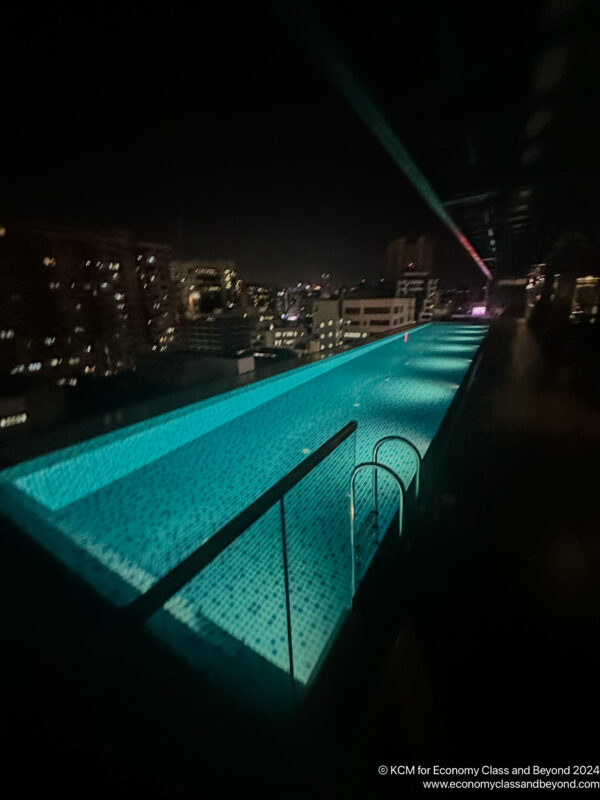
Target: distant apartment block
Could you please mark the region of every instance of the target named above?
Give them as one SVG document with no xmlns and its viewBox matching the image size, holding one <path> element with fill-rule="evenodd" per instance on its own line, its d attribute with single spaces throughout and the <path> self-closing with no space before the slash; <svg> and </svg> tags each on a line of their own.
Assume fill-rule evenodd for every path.
<svg viewBox="0 0 600 800">
<path fill-rule="evenodd" d="M 338 347 L 344 343 L 344 334 L 345 328 L 344 319 L 344 315 L 342 311 L 342 301 L 335 299 L 326 299 L 314 298 L 312 308 L 312 327 L 313 337 L 318 337 L 319 341 L 319 350 L 329 350 Z"/>
<path fill-rule="evenodd" d="M 409 269 L 417 272 L 432 273 L 434 263 L 434 241 L 423 234 L 414 242 L 409 242 L 408 237 L 400 237 L 390 243 L 387 247 L 387 269 L 388 279 L 397 280 Z"/>
<path fill-rule="evenodd" d="M 387 250 L 387 268 L 388 276 L 396 282 L 396 296 L 401 297 L 413 297 L 415 301 L 415 313 L 417 321 L 424 322 L 433 318 L 436 303 L 438 288 L 438 281 L 432 274 L 433 266 L 434 244 L 432 240 L 425 236 L 419 236 L 416 242 L 410 243 L 406 237 L 400 237 L 389 244 Z"/>
<path fill-rule="evenodd" d="M 219 260 L 191 259 L 186 260 L 176 259 L 170 262 L 171 279 L 176 288 L 180 310 L 186 318 L 191 319 L 199 315 L 213 312 L 215 309 L 233 307 L 241 292 L 241 282 L 238 278 L 235 263 L 231 261 Z"/>
<path fill-rule="evenodd" d="M 183 338 L 182 343 L 186 350 L 217 355 L 234 356 L 240 352 L 251 347 L 253 321 L 247 315 L 236 312 L 199 315 L 192 319 L 185 320 L 183 327 Z"/>
<path fill-rule="evenodd" d="M 272 288 L 256 284 L 249 284 L 246 290 L 248 295 L 251 307 L 260 312 L 266 313 L 273 310 L 276 293 Z"/>
<path fill-rule="evenodd" d="M 16 222 L 0 225 L 0 264 L 2 287 L 0 295 L 0 373 L 12 375 L 40 374 L 62 383 L 73 383 L 83 374 L 107 375 L 134 368 L 139 353 L 166 348 L 175 332 L 175 312 L 168 272 L 169 249 L 161 245 L 141 244 L 127 231 L 73 228 L 34 222 Z"/>
<path fill-rule="evenodd" d="M 403 325 L 415 322 L 415 299 L 411 297 L 394 298 L 390 297 L 350 297 L 342 300 L 342 314 L 346 323 L 345 340 L 354 340 L 388 332 Z"/>
<path fill-rule="evenodd" d="M 415 314 L 418 322 L 425 322 L 433 318 L 438 296 L 438 279 L 434 278 L 430 273 L 406 271 L 397 282 L 396 287 L 396 295 L 403 298 L 410 297 L 415 300 Z"/>
<path fill-rule="evenodd" d="M 178 318 L 177 298 L 175 288 L 172 282 L 169 268 L 171 251 L 170 246 L 143 242 L 137 246 L 136 269 L 142 290 L 143 312 L 146 320 L 147 336 L 153 351 L 164 351 L 173 342 Z"/>
<path fill-rule="evenodd" d="M 305 346 L 307 336 L 305 327 L 296 323 L 279 324 L 260 329 L 257 333 L 256 345 L 266 347 L 283 347 L 293 349 L 301 349 Z"/>
</svg>

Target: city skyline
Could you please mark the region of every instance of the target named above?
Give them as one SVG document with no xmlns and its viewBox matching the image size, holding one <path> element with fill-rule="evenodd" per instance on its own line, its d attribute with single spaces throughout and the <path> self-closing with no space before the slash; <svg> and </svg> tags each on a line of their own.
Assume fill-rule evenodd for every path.
<svg viewBox="0 0 600 800">
<path fill-rule="evenodd" d="M 288 283 L 330 272 L 341 284 L 382 275 L 387 243 L 400 235 L 436 234 L 447 252 L 444 267 L 450 276 L 477 281 L 477 272 L 373 138 L 299 50 L 275 14 L 242 11 L 244 25 L 231 29 L 225 11 L 146 10 L 143 15 L 130 7 L 116 12 L 92 6 L 90 15 L 54 14 L 41 8 L 26 16 L 10 9 L 4 23 L 2 56 L 19 77 L 3 98 L 6 115 L 12 122 L 0 133 L 3 152 L 10 154 L 3 178 L 0 210 L 11 215 L 60 223 L 120 227 L 133 230 L 138 238 L 175 243 L 184 257 L 226 258 L 241 265 L 250 280 Z M 205 32 L 199 49 L 195 38 L 198 28 Z"/>
<path fill-rule="evenodd" d="M 236 264 L 245 285 L 259 285 L 277 288 L 292 288 L 306 284 L 321 284 L 326 275 L 333 292 L 345 287 L 357 286 L 362 282 L 373 283 L 390 278 L 389 261 L 389 248 L 399 241 L 406 241 L 409 253 L 422 240 L 431 242 L 433 255 L 426 270 L 434 272 L 445 288 L 482 284 L 482 278 L 474 271 L 465 270 L 452 273 L 445 269 L 448 252 L 448 241 L 441 241 L 422 232 L 413 236 L 401 233 L 380 247 L 378 259 L 369 270 L 368 264 L 357 265 L 353 273 L 336 272 L 311 264 L 301 265 L 296 271 L 288 270 L 275 271 L 272 276 L 265 277 L 260 269 L 252 271 L 252 267 L 229 256 L 225 253 L 186 249 L 181 247 L 181 225 L 177 226 L 173 237 L 160 239 L 145 237 L 136 229 L 93 222 L 88 225 L 81 222 L 70 222 L 65 219 L 30 217 L 20 217 L 13 214 L 5 214 L 0 217 L 0 230 L 41 230 L 58 235 L 89 236 L 128 238 L 132 244 L 136 242 L 160 248 L 169 253 L 169 258 L 175 262 L 200 262 L 224 264 Z M 442 249 L 441 260 L 437 254 Z M 187 253 L 183 257 L 179 256 L 181 252 Z M 406 266 L 411 266 L 408 260 Z"/>
</svg>

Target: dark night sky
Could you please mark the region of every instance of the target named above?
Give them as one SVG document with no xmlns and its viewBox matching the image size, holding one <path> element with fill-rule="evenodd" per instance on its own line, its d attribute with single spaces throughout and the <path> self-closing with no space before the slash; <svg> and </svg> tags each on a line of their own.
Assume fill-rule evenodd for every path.
<svg viewBox="0 0 600 800">
<path fill-rule="evenodd" d="M 0 44 L 3 73 L 1 150 L 4 164 L 0 206 L 10 215 L 133 228 L 146 238 L 174 241 L 177 219 L 182 221 L 184 255 L 235 258 L 245 278 L 278 281 L 309 280 L 328 270 L 338 283 L 381 275 L 386 242 L 401 234 L 436 233 L 447 279 L 478 280 L 478 272 L 436 221 L 386 153 L 312 63 L 267 4 L 222 5 L 209 11 L 175 3 L 111 8 L 103 3 L 86 3 L 74 8 L 59 3 L 51 5 L 12 4 L 3 13 Z"/>
</svg>

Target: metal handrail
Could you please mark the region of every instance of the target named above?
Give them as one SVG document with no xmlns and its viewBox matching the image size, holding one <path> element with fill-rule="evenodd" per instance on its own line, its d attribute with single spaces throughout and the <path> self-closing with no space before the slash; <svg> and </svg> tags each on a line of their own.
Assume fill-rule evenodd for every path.
<svg viewBox="0 0 600 800">
<path fill-rule="evenodd" d="M 399 441 L 409 446 L 416 457 L 417 461 L 417 468 L 415 476 L 415 498 L 418 499 L 420 483 L 420 475 L 422 462 L 422 458 L 420 453 L 416 446 L 408 439 L 404 437 L 396 435 L 390 435 L 382 438 L 377 441 L 374 447 L 372 461 L 379 463 L 377 458 L 380 447 L 387 441 Z M 374 507 L 377 513 L 378 509 L 377 478 L 377 470 L 373 470 L 373 485 Z"/>
<path fill-rule="evenodd" d="M 217 557 L 310 472 L 357 429 L 357 421 L 351 421 L 242 511 L 157 582 L 123 609 L 123 612 L 131 622 L 142 622 L 156 612 L 176 593 Z"/>
<path fill-rule="evenodd" d="M 398 485 L 400 500 L 398 513 L 399 517 L 399 534 L 402 534 L 404 509 L 406 501 L 406 493 L 404 485 L 399 476 L 389 466 L 373 461 L 368 462 L 363 462 L 355 466 L 352 472 L 350 483 L 350 530 L 351 552 L 351 569 L 352 595 L 353 597 L 356 589 L 355 537 L 355 482 L 356 476 L 362 469 L 370 467 L 376 469 L 381 469 L 391 475 Z"/>
</svg>

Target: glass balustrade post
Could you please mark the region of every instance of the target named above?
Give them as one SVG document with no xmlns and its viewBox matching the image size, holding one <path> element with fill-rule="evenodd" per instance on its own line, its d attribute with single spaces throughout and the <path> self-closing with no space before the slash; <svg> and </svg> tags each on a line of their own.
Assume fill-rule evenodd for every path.
<svg viewBox="0 0 600 800">
<path fill-rule="evenodd" d="M 294 668 L 293 653 L 292 634 L 291 617 L 288 562 L 285 514 L 284 497 L 282 496 L 280 500 L 282 551 L 286 610 L 287 630 L 289 657 L 289 669 L 292 680 L 294 679 Z"/>
</svg>

